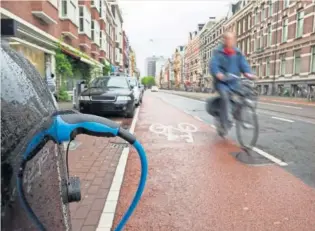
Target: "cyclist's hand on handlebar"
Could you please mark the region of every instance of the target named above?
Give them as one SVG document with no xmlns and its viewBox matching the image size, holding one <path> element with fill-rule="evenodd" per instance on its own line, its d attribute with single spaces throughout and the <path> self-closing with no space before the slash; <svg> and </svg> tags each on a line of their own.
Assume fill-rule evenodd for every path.
<svg viewBox="0 0 315 231">
<path fill-rule="evenodd" d="M 225 77 L 224 74 L 220 73 L 219 72 L 216 76 L 218 80 L 223 81 Z"/>
<path fill-rule="evenodd" d="M 244 73 L 244 76 L 251 80 L 253 80 L 257 79 L 257 76 L 254 75 L 250 73 Z"/>
</svg>

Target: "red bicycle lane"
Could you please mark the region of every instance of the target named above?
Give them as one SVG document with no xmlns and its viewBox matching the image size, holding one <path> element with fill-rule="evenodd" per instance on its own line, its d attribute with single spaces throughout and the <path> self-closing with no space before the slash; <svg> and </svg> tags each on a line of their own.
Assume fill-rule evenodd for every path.
<svg viewBox="0 0 315 231">
<path fill-rule="evenodd" d="M 146 189 L 137 209 L 124 230 L 147 231 L 155 230 L 168 231 L 232 230 L 239 231 L 288 231 L 292 230 L 306 231 L 315 230 L 315 190 L 311 188 L 278 166 L 247 166 L 235 160 L 229 153 L 239 151 L 239 148 L 229 141 L 224 141 L 217 137 L 214 130 L 208 125 L 177 109 L 148 92 L 140 110 L 139 119 L 135 130 L 135 134 L 144 146 L 148 156 L 149 168 L 149 174 Z M 137 153 L 133 150 L 129 155 L 123 184 L 120 193 L 114 224 L 116 225 L 129 205 L 138 184 L 140 173 L 140 164 Z M 184 138 L 171 140 L 165 135 L 152 132 L 152 124 L 158 124 L 176 127 L 181 123 L 187 123 L 196 127 L 197 131 L 192 133 L 193 141 L 188 143 Z"/>
</svg>

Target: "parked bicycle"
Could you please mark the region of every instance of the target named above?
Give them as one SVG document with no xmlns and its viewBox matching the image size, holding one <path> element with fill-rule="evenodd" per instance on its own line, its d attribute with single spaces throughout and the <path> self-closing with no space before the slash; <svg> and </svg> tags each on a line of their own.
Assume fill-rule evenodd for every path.
<svg viewBox="0 0 315 231">
<path fill-rule="evenodd" d="M 258 93 L 255 89 L 255 85 L 253 81 L 245 79 L 241 81 L 241 87 L 237 90 L 233 90 L 233 92 L 230 96 L 232 106 L 232 110 L 231 112 L 235 121 L 236 131 L 238 141 L 242 147 L 247 149 L 254 147 L 258 139 L 259 131 L 259 125 L 256 110 L 258 97 Z M 223 127 L 220 120 L 220 96 L 210 98 L 206 100 L 206 111 L 215 118 L 216 126 L 217 131 L 220 136 L 224 137 L 224 132 Z M 252 133 L 250 134 L 247 132 L 252 128 Z M 235 78 L 235 76 L 230 76 L 227 78 Z M 248 141 L 246 141 L 248 137 Z"/>
</svg>

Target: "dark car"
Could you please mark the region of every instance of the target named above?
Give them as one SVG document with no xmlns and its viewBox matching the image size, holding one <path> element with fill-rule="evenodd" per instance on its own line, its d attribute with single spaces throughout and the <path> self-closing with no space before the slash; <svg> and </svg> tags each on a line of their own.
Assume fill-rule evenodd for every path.
<svg viewBox="0 0 315 231">
<path fill-rule="evenodd" d="M 108 77 L 100 77 L 93 80 L 90 84 L 87 89 L 82 92 L 79 98 L 79 108 L 80 112 L 84 113 L 88 113 L 100 115 L 113 114 L 119 115 L 121 114 L 131 119 L 134 115 L 136 104 L 133 92 L 133 87 L 128 83 L 127 77 L 115 76 L 110 76 Z"/>
<path fill-rule="evenodd" d="M 20 165 L 23 156 L 25 152 L 26 146 L 34 137 L 40 131 L 50 122 L 52 117 L 58 110 L 52 95 L 47 85 L 33 65 L 18 52 L 12 50 L 7 42 L 1 41 L 0 57 L 1 63 L 1 150 L 1 230 L 8 231 L 16 230 L 31 231 L 36 229 L 24 210 L 18 193 L 17 180 L 17 174 L 21 170 Z M 69 204 L 64 202 L 60 196 L 67 194 L 67 183 L 68 179 L 63 146 L 50 140 L 44 145 L 38 149 L 36 154 L 25 166 L 25 170 L 23 175 L 24 183 L 24 192 L 27 199 L 28 203 L 43 224 L 51 230 L 71 230 L 71 225 L 69 208 Z"/>
</svg>

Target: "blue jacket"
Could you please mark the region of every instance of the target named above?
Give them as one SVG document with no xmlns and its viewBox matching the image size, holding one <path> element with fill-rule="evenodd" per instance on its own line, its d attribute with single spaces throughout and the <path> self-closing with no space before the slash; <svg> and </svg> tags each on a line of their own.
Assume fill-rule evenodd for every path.
<svg viewBox="0 0 315 231">
<path fill-rule="evenodd" d="M 226 73 L 230 73 L 239 76 L 243 73 L 251 73 L 251 69 L 246 59 L 242 53 L 238 48 L 234 48 L 236 53 L 235 55 L 229 56 L 225 55 L 223 49 L 224 49 L 223 45 L 219 45 L 214 51 L 213 56 L 210 62 L 209 63 L 209 73 L 211 73 L 216 83 L 216 75 L 219 73 L 225 74 Z"/>
</svg>

